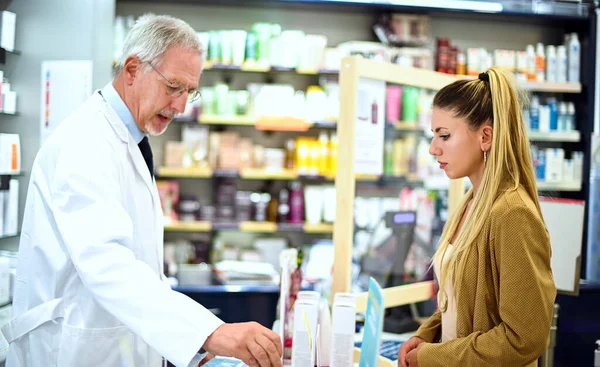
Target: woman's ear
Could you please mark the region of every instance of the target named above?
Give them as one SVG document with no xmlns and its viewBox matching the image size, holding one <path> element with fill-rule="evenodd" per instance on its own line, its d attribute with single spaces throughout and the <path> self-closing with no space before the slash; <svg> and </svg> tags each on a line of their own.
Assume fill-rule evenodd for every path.
<svg viewBox="0 0 600 367">
<path fill-rule="evenodd" d="M 480 132 L 480 144 L 482 151 L 487 152 L 491 149 L 491 146 L 493 138 L 493 127 L 490 125 L 486 123 L 481 127 Z"/>
</svg>

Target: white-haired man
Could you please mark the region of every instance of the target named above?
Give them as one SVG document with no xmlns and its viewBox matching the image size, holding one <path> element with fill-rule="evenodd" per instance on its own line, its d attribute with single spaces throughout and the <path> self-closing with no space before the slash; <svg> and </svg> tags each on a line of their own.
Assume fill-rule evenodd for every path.
<svg viewBox="0 0 600 367">
<path fill-rule="evenodd" d="M 282 349 L 279 336 L 256 323 L 225 324 L 205 308 L 186 296 L 171 290 L 163 275 L 163 231 L 161 206 L 154 179 L 152 155 L 147 136 L 162 134 L 176 114 L 183 112 L 187 101 L 197 98 L 203 51 L 194 30 L 183 21 L 167 16 L 146 15 L 138 20 L 127 37 L 114 80 L 96 93 L 60 125 L 42 146 L 33 164 L 22 230 L 13 304 L 13 319 L 1 330 L 10 344 L 7 366 L 50 366 L 69 367 L 124 366 L 157 367 L 168 361 L 179 367 L 196 366 L 205 363 L 211 355 L 232 356 L 254 366 L 281 366 Z"/>
</svg>

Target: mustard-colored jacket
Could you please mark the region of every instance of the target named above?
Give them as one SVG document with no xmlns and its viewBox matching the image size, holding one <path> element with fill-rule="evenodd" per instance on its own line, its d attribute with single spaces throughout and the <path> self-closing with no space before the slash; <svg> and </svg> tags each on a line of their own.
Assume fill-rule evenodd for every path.
<svg viewBox="0 0 600 367">
<path fill-rule="evenodd" d="M 480 366 L 499 366 L 516 367 L 533 365 L 537 367 L 536 361 L 548 346 L 556 289 L 551 269 L 551 250 L 548 232 L 532 200 L 523 187 L 513 190 L 502 191 L 498 196 L 484 225 L 474 244 L 475 249 L 468 252 L 464 276 L 459 279 L 461 289 L 457 301 L 457 339 L 443 343 L 439 343 L 441 332 L 441 315 L 438 310 L 415 334 L 431 344 L 424 344 L 418 353 L 418 367 L 455 366 L 475 367 Z"/>
</svg>

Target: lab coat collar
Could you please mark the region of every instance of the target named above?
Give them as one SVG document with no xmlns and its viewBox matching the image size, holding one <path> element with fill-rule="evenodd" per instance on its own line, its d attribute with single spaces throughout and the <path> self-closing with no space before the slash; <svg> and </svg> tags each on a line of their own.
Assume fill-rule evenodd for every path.
<svg viewBox="0 0 600 367">
<path fill-rule="evenodd" d="M 138 173 L 143 179 L 152 194 L 153 200 L 156 201 L 155 192 L 156 190 L 153 179 L 149 173 L 147 165 L 136 142 L 133 139 L 126 126 L 115 111 L 102 97 L 99 93 L 95 93 L 95 95 L 101 105 L 101 109 L 107 120 L 122 141 L 127 144 L 130 156 Z"/>
</svg>

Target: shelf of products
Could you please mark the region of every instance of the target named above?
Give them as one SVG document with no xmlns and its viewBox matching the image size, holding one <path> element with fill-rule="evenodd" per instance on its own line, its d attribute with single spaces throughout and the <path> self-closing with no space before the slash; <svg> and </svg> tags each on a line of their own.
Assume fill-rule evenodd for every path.
<svg viewBox="0 0 600 367">
<path fill-rule="evenodd" d="M 530 141 L 543 142 L 580 142 L 581 138 L 579 131 L 555 131 L 547 132 L 533 131 L 529 131 L 528 136 Z"/>
<path fill-rule="evenodd" d="M 14 234 L 10 234 L 0 235 L 0 240 L 5 239 L 15 238 L 20 236 L 20 233 L 16 233 Z"/>
<path fill-rule="evenodd" d="M 221 223 L 217 222 L 213 223 L 206 221 L 194 221 L 190 222 L 176 221 L 164 225 L 165 232 L 193 232 L 197 233 L 210 232 L 214 230 L 237 230 L 248 233 L 268 233 L 291 232 L 300 232 L 310 234 L 329 234 L 333 233 L 333 224 L 323 223 L 316 224 L 310 223 L 299 224 L 291 223 L 261 222 L 246 221 L 238 223 Z"/>
<path fill-rule="evenodd" d="M 574 181 L 554 182 L 544 182 L 538 181 L 537 186 L 539 191 L 546 191 L 569 192 L 577 192 L 581 191 L 582 186 L 581 182 Z"/>
</svg>

